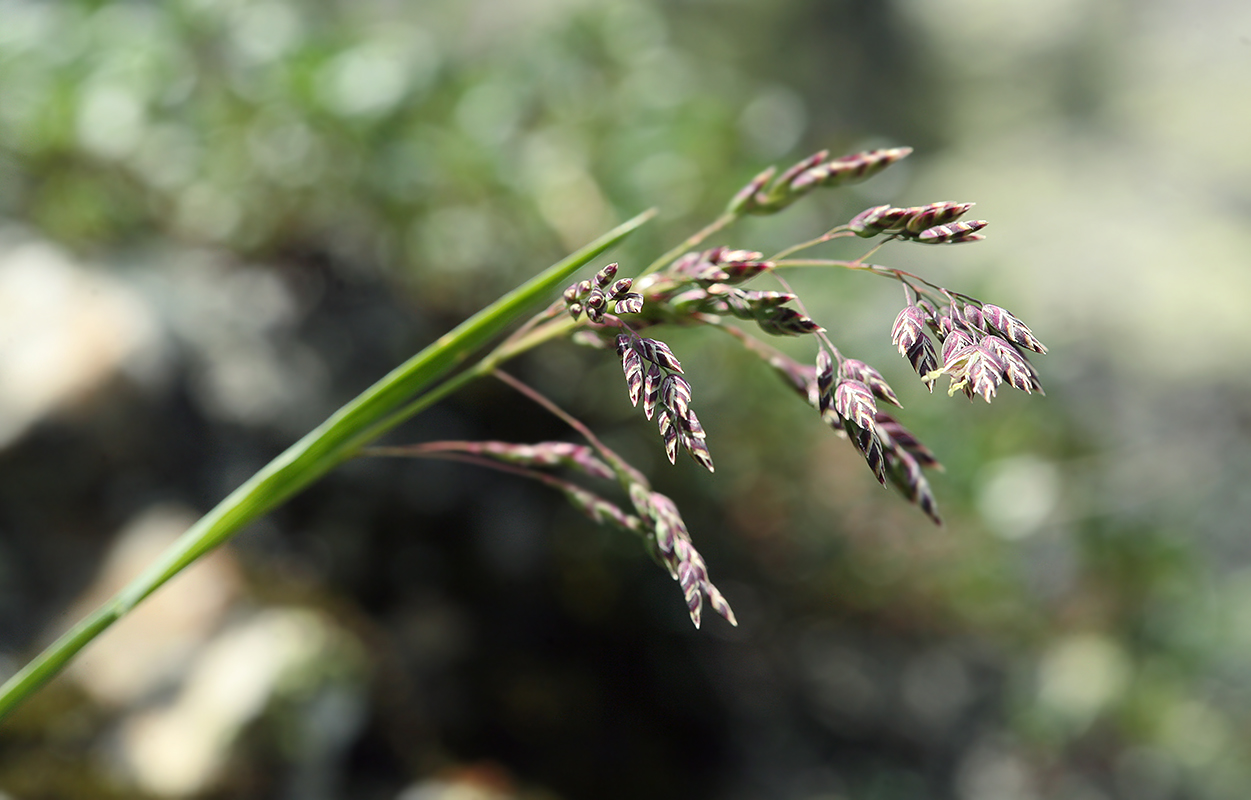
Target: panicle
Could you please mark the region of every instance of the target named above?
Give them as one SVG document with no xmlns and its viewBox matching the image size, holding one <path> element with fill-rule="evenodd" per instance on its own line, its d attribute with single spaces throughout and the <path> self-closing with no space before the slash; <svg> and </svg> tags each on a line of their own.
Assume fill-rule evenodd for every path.
<svg viewBox="0 0 1251 800">
<path fill-rule="evenodd" d="M 941 351 L 943 367 L 951 366 L 959 353 L 968 353 L 967 348 L 974 346 L 973 337 L 961 330 L 952 329 L 943 339 Z"/>
<path fill-rule="evenodd" d="M 907 156 L 913 151 L 909 146 L 867 151 L 839 158 L 809 169 L 791 182 L 792 187 L 809 177 L 821 186 L 830 187 L 853 184 L 867 179 Z"/>
<path fill-rule="evenodd" d="M 690 384 L 681 374 L 682 366 L 665 342 L 624 333 L 618 336 L 618 354 L 621 359 L 631 403 L 636 406 L 641 398 L 645 415 L 649 420 L 655 417 L 667 458 L 674 464 L 679 448 L 683 449 L 698 463 L 710 472 L 716 471 L 706 441 L 706 434 L 695 412 L 691 407 L 692 391 Z"/>
<path fill-rule="evenodd" d="M 882 443 L 874 428 L 861 428 L 846 418 L 842 418 L 842 425 L 848 437 L 861 453 L 879 483 L 886 485 L 885 458 Z"/>
<path fill-rule="evenodd" d="M 639 514 L 652 529 L 658 558 L 682 588 L 690 617 L 696 627 L 700 627 L 703 597 L 707 597 L 713 609 L 733 625 L 738 625 L 733 612 L 725 598 L 709 579 L 705 561 L 695 548 L 675 503 L 669 497 L 637 484 L 630 486 L 630 496 Z"/>
<path fill-rule="evenodd" d="M 906 352 L 905 356 L 931 392 L 934 390 L 932 386 L 934 379 L 931 374 L 938 368 L 938 359 L 932 342 L 928 336 L 923 336 L 915 345 Z"/>
<path fill-rule="evenodd" d="M 983 220 L 957 223 L 958 218 L 968 211 L 975 204 L 941 201 L 922 206 L 902 207 L 883 205 L 867 208 L 848 221 L 847 227 L 858 236 L 869 238 L 882 234 L 891 234 L 897 237 L 925 243 L 953 243 L 979 240 L 984 237 L 976 233 L 988 223 Z"/>
<path fill-rule="evenodd" d="M 758 174 L 746 185 L 733 196 L 726 209 L 727 213 L 735 214 L 754 211 L 756 206 L 756 196 L 769 182 L 776 172 L 776 167 L 770 166 Z"/>
<path fill-rule="evenodd" d="M 579 486 L 567 482 L 562 486 L 558 486 L 571 505 L 598 524 L 605 524 L 628 533 L 641 534 L 644 522 L 638 517 L 627 513 L 615 504 L 594 493 Z"/>
<path fill-rule="evenodd" d="M 904 230 L 908 221 L 910 209 L 881 205 L 864 210 L 851 219 L 848 224 L 848 228 L 859 236 L 869 238 L 887 232 Z"/>
<path fill-rule="evenodd" d="M 614 262 L 607 265 L 597 272 L 593 280 L 595 287 L 602 289 L 606 288 L 614 279 L 619 267 L 618 263 Z"/>
</svg>

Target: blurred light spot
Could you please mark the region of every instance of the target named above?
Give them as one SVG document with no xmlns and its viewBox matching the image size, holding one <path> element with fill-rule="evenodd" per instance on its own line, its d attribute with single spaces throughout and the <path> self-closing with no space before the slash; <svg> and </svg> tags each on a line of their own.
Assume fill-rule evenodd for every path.
<svg viewBox="0 0 1251 800">
<path fill-rule="evenodd" d="M 903 697 L 908 706 L 927 723 L 938 726 L 944 726 L 952 722 L 972 699 L 972 688 L 966 670 L 961 662 L 949 653 L 939 651 L 925 654 L 914 659 L 907 665 L 903 677 Z"/>
<path fill-rule="evenodd" d="M 659 205 L 662 215 L 672 218 L 681 216 L 691 211 L 698 201 L 703 185 L 698 166 L 691 160 L 672 152 L 660 152 L 649 156 L 634 167 L 631 173 L 632 180 L 646 203 Z"/>
<path fill-rule="evenodd" d="M 606 48 L 613 57 L 624 63 L 638 60 L 642 56 L 653 52 L 664 45 L 667 38 L 666 21 L 654 9 L 644 4 L 628 3 L 611 4 L 603 17 L 603 36 Z"/>
<path fill-rule="evenodd" d="M 438 64 L 438 55 L 431 37 L 420 30 L 410 29 L 404 31 L 402 39 L 398 34 L 385 41 L 373 41 L 342 53 L 323 67 L 318 77 L 319 95 L 328 108 L 342 116 L 369 116 L 383 114 L 393 109 L 410 89 L 425 88 Z"/>
<path fill-rule="evenodd" d="M 831 727 L 840 727 L 845 720 L 868 720 L 880 708 L 881 694 L 875 680 L 875 670 L 864 654 L 840 643 L 819 631 L 810 631 L 805 633 L 798 646 L 798 661 L 809 695 Z"/>
<path fill-rule="evenodd" d="M 297 43 L 302 31 L 299 17 L 289 4 L 278 2 L 260 2 L 247 4 L 238 8 L 232 21 L 232 31 L 235 45 L 244 56 L 255 62 L 262 63 L 271 61 L 284 54 Z"/>
<path fill-rule="evenodd" d="M 194 135 L 186 128 L 172 124 L 159 124 L 148 128 L 140 145 L 133 155 L 132 162 L 137 170 L 156 188 L 171 191 L 183 188 L 193 180 L 198 170 L 202 150 Z"/>
<path fill-rule="evenodd" d="M 522 152 L 522 168 L 527 184 L 531 187 L 545 221 L 558 233 L 564 246 L 571 250 L 580 247 L 612 225 L 613 215 L 598 185 L 584 167 L 585 157 L 580 143 L 553 132 L 538 132 L 527 137 Z"/>
<path fill-rule="evenodd" d="M 958 796 L 963 800 L 1035 800 L 1039 795 L 1024 764 L 1020 758 L 1000 745 L 987 742 L 982 742 L 972 748 L 959 765 L 956 777 Z"/>
<path fill-rule="evenodd" d="M 1006 459 L 992 463 L 987 469 L 988 476 L 983 479 L 978 498 L 978 507 L 983 517 L 996 533 L 1007 539 L 1021 539 L 1035 533 L 1045 522 L 1058 503 L 1060 492 L 1060 479 L 1056 466 L 1031 454 Z"/>
<path fill-rule="evenodd" d="M 139 297 L 102 271 L 89 271 L 70 261 L 64 253 L 44 243 L 25 243 L 9 247 L 0 239 L 0 447 L 8 444 L 42 416 L 78 399 L 157 347 L 157 335 L 154 316 Z"/>
<path fill-rule="evenodd" d="M 485 146 L 499 146 L 515 134 L 521 109 L 516 88 L 502 83 L 482 83 L 469 90 L 457 105 L 455 115 L 458 126 L 473 139 Z"/>
<path fill-rule="evenodd" d="M 52 3 L 11 1 L 0 3 L 0 18 L 4 22 L 0 27 L 0 51 L 19 52 L 24 49 L 48 44 L 52 38 L 50 34 L 57 26 L 60 21 L 55 18 L 58 10 Z"/>
<path fill-rule="evenodd" d="M 476 271 L 485 268 L 495 250 L 492 216 L 488 211 L 474 207 L 452 206 L 438 209 L 414 226 L 417 254 L 423 266 L 437 272 L 459 273 Z"/>
<path fill-rule="evenodd" d="M 164 321 L 196 355 L 192 380 L 195 399 L 213 417 L 252 424 L 267 423 L 301 426 L 300 413 L 317 413 L 306 404 L 309 397 L 316 397 L 324 379 L 324 366 L 314 353 L 290 340 L 289 331 L 299 314 L 291 291 L 279 276 L 265 269 L 228 266 L 210 258 L 195 258 L 185 253 L 175 266 L 164 273 L 168 280 L 162 296 Z"/>
<path fill-rule="evenodd" d="M 1165 800 L 1174 796 L 1180 777 L 1176 762 L 1164 751 L 1148 747 L 1139 746 L 1126 749 L 1117 757 L 1113 770 L 1114 779 L 1121 796 L 1142 800 Z"/>
<path fill-rule="evenodd" d="M 739 127 L 748 144 L 758 157 L 768 159 L 777 158 L 791 151 L 799 142 L 807 126 L 807 111 L 802 97 L 787 87 L 775 86 L 757 95 L 741 114 L 739 121 Z"/>
<path fill-rule="evenodd" d="M 399 101 L 407 87 L 403 63 L 395 53 L 363 46 L 342 54 L 325 67 L 321 76 L 321 96 L 331 109 L 345 116 L 369 115 L 387 111 Z"/>
<path fill-rule="evenodd" d="M 144 131 L 145 111 L 136 92 L 120 84 L 98 83 L 84 89 L 76 120 L 76 131 L 78 139 L 85 149 L 103 158 L 120 158 L 130 153 L 138 143 Z"/>
<path fill-rule="evenodd" d="M 985 3 L 978 0 L 902 0 L 896 4 L 905 14 L 926 27 L 936 41 L 960 52 L 960 58 L 969 61 L 966 48 L 975 42 L 979 59 L 991 56 L 995 64 L 1008 56 L 1020 64 L 1027 55 L 1070 42 L 1086 18 L 1089 0 L 1051 0 L 1043 4 L 1030 0 L 1005 0 L 995 3 Z M 961 25 L 951 25 L 953 19 L 961 19 Z"/>
<path fill-rule="evenodd" d="M 499 767 L 490 762 L 446 771 L 439 777 L 420 781 L 404 789 L 395 800 L 511 800 L 519 795 L 511 786 L 511 778 Z"/>
<path fill-rule="evenodd" d="M 179 196 L 176 211 L 176 220 L 179 227 L 193 238 L 215 241 L 224 241 L 234 233 L 241 219 L 242 212 L 236 200 L 230 195 L 205 182 L 200 182 L 187 187 Z"/>
<path fill-rule="evenodd" d="M 1041 704 L 1077 726 L 1088 724 L 1098 713 L 1121 696 L 1129 682 L 1131 665 L 1122 649 L 1109 637 L 1093 634 L 1082 634 L 1065 638 L 1052 647 L 1043 657 L 1039 667 L 1038 699 Z"/>
<path fill-rule="evenodd" d="M 1184 764 L 1193 768 L 1200 768 L 1211 765 L 1228 747 L 1230 736 L 1229 724 L 1219 714 L 1201 702 L 1192 700 L 1178 704 L 1167 712 L 1164 718 L 1162 744 Z"/>
<path fill-rule="evenodd" d="M 297 119 L 285 119 L 272 116 L 264 116 L 254 123 L 248 133 L 247 142 L 251 159 L 261 170 L 273 178 L 289 186 L 303 186 L 315 183 L 323 171 L 324 161 L 322 150 L 309 127 Z"/>
</svg>

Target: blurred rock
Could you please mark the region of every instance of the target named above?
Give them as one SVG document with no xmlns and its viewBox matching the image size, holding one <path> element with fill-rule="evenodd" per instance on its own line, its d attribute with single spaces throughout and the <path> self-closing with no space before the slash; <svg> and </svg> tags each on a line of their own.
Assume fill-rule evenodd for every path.
<svg viewBox="0 0 1251 800">
<path fill-rule="evenodd" d="M 302 608 L 272 608 L 256 613 L 224 630 L 196 657 L 176 695 L 168 702 L 133 714 L 123 721 L 119 737 L 118 760 L 130 779 L 145 792 L 167 797 L 196 795 L 216 785 L 232 757 L 234 745 L 247 726 L 280 701 L 295 702 L 304 712 L 293 741 L 287 742 L 293 760 L 320 776 L 323 787 L 332 777 L 329 767 L 355 736 L 365 716 L 359 681 L 359 659 L 355 643 L 325 617 Z M 299 781 L 306 788 L 301 797 L 330 796 L 329 792 L 310 790 L 310 781 Z"/>
<path fill-rule="evenodd" d="M 91 269 L 52 244 L 7 231 L 0 231 L 0 448 L 10 443 L 43 417 L 83 400 L 122 370 L 139 368 L 143 359 L 150 359 L 157 340 L 157 328 L 152 314 L 140 296 L 108 272 Z"/>
</svg>

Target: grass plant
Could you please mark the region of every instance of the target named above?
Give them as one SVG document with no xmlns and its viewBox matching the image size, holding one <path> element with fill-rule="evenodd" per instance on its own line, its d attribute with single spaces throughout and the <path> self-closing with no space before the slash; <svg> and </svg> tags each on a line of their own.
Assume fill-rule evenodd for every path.
<svg viewBox="0 0 1251 800">
<path fill-rule="evenodd" d="M 950 378 L 950 391 L 990 401 L 1003 383 L 1026 392 L 1041 391 L 1038 376 L 1025 354 L 1046 352 L 1032 332 L 1009 312 L 903 271 L 867 261 L 889 240 L 928 245 L 967 243 L 982 239 L 985 220 L 961 221 L 972 203 L 938 202 L 916 207 L 876 206 L 814 238 L 771 255 L 719 246 L 699 250 L 708 240 L 743 216 L 777 213 L 813 191 L 866 180 L 912 152 L 895 147 L 831 159 L 823 150 L 780 173 L 767 169 L 736 194 L 719 217 L 628 279 L 615 263 L 601 267 L 589 278 L 569 282 L 579 271 L 653 217 L 650 211 L 627 221 L 500 298 L 402 364 L 282 453 L 199 520 L 154 564 L 86 618 L 78 622 L 0 688 L 0 719 L 59 672 L 82 648 L 184 568 L 351 457 L 366 456 L 442 458 L 466 461 L 536 480 L 556 490 L 593 521 L 639 536 L 648 552 L 679 582 L 692 622 L 699 627 L 704 600 L 731 624 L 737 624 L 729 603 L 714 584 L 675 503 L 578 420 L 501 368 L 507 361 L 546 342 L 565 337 L 615 353 L 622 366 L 628 397 L 657 427 L 665 454 L 672 463 L 682 451 L 711 472 L 715 467 L 707 436 L 693 408 L 695 393 L 676 354 L 656 333 L 666 325 L 702 325 L 727 333 L 765 361 L 836 433 L 852 442 L 879 481 L 896 489 L 937 524 L 941 521 L 924 470 L 939 467 L 938 459 L 883 406 L 900 404 L 876 368 L 842 353 L 780 273 L 788 267 L 858 270 L 896 281 L 903 287 L 905 304 L 892 329 L 894 343 L 931 390 L 938 377 Z M 494 376 L 568 423 L 587 444 L 446 441 L 397 446 L 371 446 L 376 439 L 474 380 Z M 863 257 L 849 261 L 794 256 L 837 238 L 879 239 Z M 803 364 L 750 333 L 752 327 L 770 336 L 813 337 L 814 360 Z M 772 278 L 778 288 L 747 289 L 749 281 Z M 535 314 L 533 309 L 559 293 L 559 297 Z"/>
</svg>

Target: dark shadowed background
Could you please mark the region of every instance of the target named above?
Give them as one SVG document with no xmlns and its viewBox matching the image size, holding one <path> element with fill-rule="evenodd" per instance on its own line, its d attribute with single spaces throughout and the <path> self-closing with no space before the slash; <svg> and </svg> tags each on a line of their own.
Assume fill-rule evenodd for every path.
<svg viewBox="0 0 1251 800">
<path fill-rule="evenodd" d="M 767 251 L 817 234 L 871 204 L 975 200 L 989 240 L 952 249 L 891 245 L 874 258 L 1012 309 L 1052 350 L 1038 361 L 1047 397 L 1003 393 L 992 406 L 926 393 L 888 341 L 899 287 L 866 275 L 804 271 L 794 282 L 840 348 L 879 367 L 901 395 L 904 420 L 947 465 L 933 483 L 948 525 L 941 529 L 875 482 L 861 460 L 751 356 L 700 330 L 665 333 L 687 370 L 718 470 L 666 463 L 656 431 L 631 407 L 614 357 L 560 342 L 530 354 L 511 369 L 586 421 L 676 499 L 740 627 L 712 618 L 693 630 L 677 587 L 631 538 L 595 527 L 542 486 L 464 465 L 393 460 L 350 463 L 166 587 L 0 728 L 0 799 L 162 797 L 443 800 L 523 798 L 792 798 L 796 800 L 1237 800 L 1251 795 L 1251 335 L 1251 146 L 1251 5 L 1232 1 L 741 0 L 176 0 L 170 3 L 0 0 L 0 676 L 10 674 L 263 464 L 378 377 L 490 300 L 609 227 L 654 204 L 661 217 L 612 255 L 629 275 L 708 220 L 759 169 L 812 153 L 911 144 L 915 155 L 879 178 L 740 226 L 718 242 Z M 413 421 L 390 439 L 576 439 L 562 424 L 501 384 L 482 382 Z"/>
</svg>

